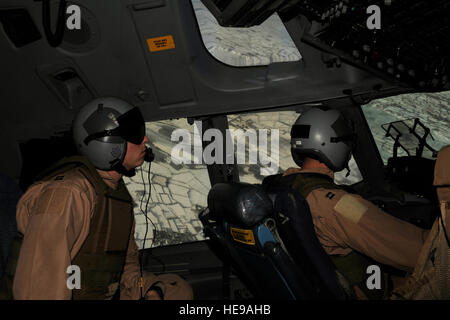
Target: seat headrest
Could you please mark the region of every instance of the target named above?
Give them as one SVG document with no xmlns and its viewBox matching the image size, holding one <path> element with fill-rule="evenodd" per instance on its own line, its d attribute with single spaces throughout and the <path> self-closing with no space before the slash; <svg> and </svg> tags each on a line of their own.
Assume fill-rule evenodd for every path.
<svg viewBox="0 0 450 320">
<path fill-rule="evenodd" d="M 259 186 L 246 183 L 230 182 L 225 183 L 219 183 L 214 185 L 209 192 L 208 197 L 208 205 L 211 217 L 217 219 L 222 218 L 231 223 L 242 226 L 247 227 L 253 226 L 272 213 L 273 209 L 272 202 L 262 188 Z"/>
<path fill-rule="evenodd" d="M 433 185 L 438 187 L 441 186 L 450 186 L 450 146 L 445 146 L 439 151 L 435 166 L 434 180 Z"/>
</svg>

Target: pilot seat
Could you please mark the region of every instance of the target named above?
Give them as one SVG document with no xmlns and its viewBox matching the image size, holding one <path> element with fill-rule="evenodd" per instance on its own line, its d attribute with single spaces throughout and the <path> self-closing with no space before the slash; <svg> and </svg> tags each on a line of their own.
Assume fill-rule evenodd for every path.
<svg viewBox="0 0 450 320">
<path fill-rule="evenodd" d="M 260 299 L 302 300 L 309 299 L 353 299 L 351 290 L 345 289 L 342 280 L 336 272 L 331 260 L 325 252 L 316 237 L 308 204 L 297 192 L 285 185 L 271 184 L 268 189 L 262 186 L 236 182 L 214 184 L 208 195 L 208 207 L 200 215 L 206 236 L 210 237 L 211 242 L 220 252 L 219 256 L 230 261 L 233 268 L 255 298 Z"/>
</svg>

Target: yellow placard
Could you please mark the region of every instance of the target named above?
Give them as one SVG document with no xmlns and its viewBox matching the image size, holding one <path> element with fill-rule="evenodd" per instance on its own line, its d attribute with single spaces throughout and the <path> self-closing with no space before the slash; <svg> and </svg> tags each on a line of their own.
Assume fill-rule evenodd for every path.
<svg viewBox="0 0 450 320">
<path fill-rule="evenodd" d="M 147 39 L 147 43 L 151 52 L 173 49 L 175 48 L 174 38 L 170 35 L 169 35 L 167 36 L 152 38 Z"/>
<path fill-rule="evenodd" d="M 241 229 L 232 227 L 230 230 L 232 237 L 235 241 L 250 245 L 255 245 L 255 241 L 254 236 L 252 230 Z"/>
</svg>

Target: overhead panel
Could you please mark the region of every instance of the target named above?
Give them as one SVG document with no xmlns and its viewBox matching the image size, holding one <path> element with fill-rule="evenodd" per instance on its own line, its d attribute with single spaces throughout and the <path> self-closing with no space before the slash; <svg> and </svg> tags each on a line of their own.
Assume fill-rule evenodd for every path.
<svg viewBox="0 0 450 320">
<path fill-rule="evenodd" d="M 171 7 L 171 1 L 158 0 L 130 6 L 132 16 L 141 44 L 142 49 L 153 81 L 158 101 L 161 106 L 166 106 L 195 101 L 195 94 L 190 75 L 184 46 L 180 34 L 180 27 L 177 23 L 179 20 L 173 18 L 174 13 Z"/>
<path fill-rule="evenodd" d="M 450 4 L 447 0 L 426 1 L 420 0 L 372 1 L 368 5 L 367 1 L 350 0 L 329 2 L 328 8 L 324 8 L 316 31 L 313 35 L 326 44 L 349 54 L 366 65 L 375 68 L 381 72 L 423 91 L 449 90 L 450 86 L 449 77 L 450 47 L 449 26 Z M 369 25 L 378 15 L 379 19 L 379 29 Z"/>
<path fill-rule="evenodd" d="M 234 27 L 249 27 L 260 24 L 263 22 L 275 12 L 280 9 L 293 2 L 297 2 L 298 1 L 286 0 L 201 0 L 215 16 L 220 25 Z"/>
<path fill-rule="evenodd" d="M 427 1 L 423 0 L 375 0 L 371 1 L 363 0 L 279 0 L 272 1 L 259 0 L 201 0 L 208 8 L 222 26 L 233 27 L 248 27 L 260 24 L 271 15 L 276 12 L 285 23 L 300 16 L 309 21 L 311 27 L 305 35 L 310 38 L 301 40 L 326 52 L 331 48 L 336 56 L 346 55 L 350 57 L 352 64 L 364 65 L 395 81 L 399 81 L 422 91 L 437 91 L 450 89 L 449 73 L 450 41 L 448 29 L 450 18 L 450 2 L 446 0 Z"/>
</svg>

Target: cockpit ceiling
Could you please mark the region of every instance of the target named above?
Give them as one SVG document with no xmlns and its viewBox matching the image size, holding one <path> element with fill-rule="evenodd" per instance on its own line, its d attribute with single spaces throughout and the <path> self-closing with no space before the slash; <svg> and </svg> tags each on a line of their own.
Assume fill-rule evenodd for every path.
<svg viewBox="0 0 450 320">
<path fill-rule="evenodd" d="M 331 48 L 384 73 L 388 76 L 407 84 L 421 91 L 437 91 L 450 89 L 448 67 L 450 56 L 450 2 L 443 0 L 430 1 L 408 0 L 386 0 L 380 1 L 336 0 L 332 1 L 320 0 L 246 0 L 202 0 L 222 26 L 237 27 L 247 27 L 260 24 L 276 11 L 284 22 L 288 21 L 298 16 L 303 16 L 312 24 L 309 33 Z M 374 11 L 367 12 L 367 8 L 372 5 L 377 5 L 380 9 L 381 29 L 369 29 L 366 22 L 372 15 Z"/>
</svg>

